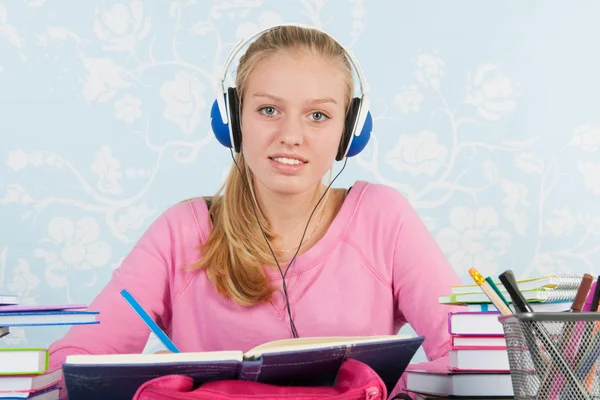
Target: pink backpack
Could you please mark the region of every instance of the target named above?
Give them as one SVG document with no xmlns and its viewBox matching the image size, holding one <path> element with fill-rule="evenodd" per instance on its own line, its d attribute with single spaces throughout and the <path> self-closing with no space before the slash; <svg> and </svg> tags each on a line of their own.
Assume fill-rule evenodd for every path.
<svg viewBox="0 0 600 400">
<path fill-rule="evenodd" d="M 348 359 L 342 363 L 335 382 L 332 386 L 315 387 L 297 386 L 280 386 L 244 380 L 224 380 L 208 382 L 195 387 L 191 377 L 180 375 L 169 375 L 153 379 L 140 386 L 134 395 L 133 400 L 254 400 L 262 399 L 271 400 L 310 400 L 314 399 L 347 400 L 385 400 L 387 396 L 387 390 L 382 380 L 368 365 L 353 359 Z"/>
</svg>

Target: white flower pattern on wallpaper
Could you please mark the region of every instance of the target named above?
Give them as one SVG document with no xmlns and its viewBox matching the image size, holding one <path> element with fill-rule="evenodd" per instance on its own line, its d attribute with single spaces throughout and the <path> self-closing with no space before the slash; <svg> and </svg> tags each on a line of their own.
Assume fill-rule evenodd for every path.
<svg viewBox="0 0 600 400">
<path fill-rule="evenodd" d="M 444 68 L 445 64 L 443 60 L 438 56 L 434 54 L 420 54 L 415 61 L 417 68 L 415 72 L 415 76 L 420 83 L 431 86 L 432 88 L 437 90 L 440 89 L 441 81 L 445 74 Z"/>
<path fill-rule="evenodd" d="M 394 99 L 394 103 L 400 110 L 403 114 L 414 113 L 419 112 L 424 96 L 418 89 L 415 85 L 411 85 L 407 88 L 405 88 L 402 92 L 396 95 Z"/>
<path fill-rule="evenodd" d="M 577 223 L 577 219 L 570 209 L 566 207 L 559 209 L 553 210 L 552 213 L 555 217 L 547 219 L 546 224 L 547 229 L 552 235 L 557 236 L 566 236 L 572 234 Z"/>
<path fill-rule="evenodd" d="M 531 203 L 528 199 L 529 191 L 526 185 L 520 182 L 515 182 L 508 180 L 503 180 L 500 184 L 501 188 L 504 193 L 503 205 L 505 206 L 503 214 L 506 219 L 512 222 L 516 233 L 519 235 L 526 235 L 531 216 L 529 212 L 531 207 Z"/>
<path fill-rule="evenodd" d="M 447 150 L 444 146 L 437 143 L 437 136 L 435 132 L 427 131 L 421 131 L 413 135 L 400 134 L 396 145 L 393 149 L 389 151 L 385 157 L 385 161 L 398 171 L 407 171 L 416 176 L 423 174 L 431 176 L 444 166 Z"/>
<path fill-rule="evenodd" d="M 125 95 L 114 103 L 114 111 L 115 119 L 123 121 L 130 124 L 139 119 L 142 115 L 142 103 L 140 99 L 129 94 L 125 94 Z"/>
<path fill-rule="evenodd" d="M 88 101 L 106 102 L 114 97 L 119 90 L 130 87 L 132 84 L 129 80 L 127 71 L 123 67 L 118 65 L 115 61 L 109 58 L 85 58 L 83 61 L 84 66 L 88 73 L 87 77 L 82 89 L 84 98 Z"/>
<path fill-rule="evenodd" d="M 136 45 L 138 41 L 145 38 L 149 35 L 151 28 L 151 22 L 148 17 L 144 17 L 143 2 L 140 0 L 131 0 L 129 4 L 119 3 L 113 5 L 109 10 L 97 11 L 98 16 L 94 22 L 94 31 L 99 39 L 103 42 L 103 48 L 107 50 L 129 52 L 134 54 Z"/>
<path fill-rule="evenodd" d="M 494 65 L 487 64 L 479 67 L 476 71 L 474 76 L 472 85 L 467 88 L 468 94 L 465 100 L 466 104 L 471 104 L 475 106 L 479 115 L 485 119 L 496 120 L 507 114 L 514 112 L 516 108 L 516 101 L 513 99 L 516 94 L 516 83 L 508 77 L 507 78 L 498 67 Z"/>
<path fill-rule="evenodd" d="M 121 164 L 119 160 L 113 157 L 111 148 L 108 146 L 102 146 L 91 167 L 92 172 L 98 176 L 97 188 L 102 192 L 115 195 L 122 193 L 122 187 L 119 183 L 119 179 L 122 177 Z"/>
<path fill-rule="evenodd" d="M 491 206 L 478 207 L 475 211 L 463 206 L 457 206 L 452 209 L 449 219 L 451 226 L 440 230 L 436 238 L 443 251 L 449 255 L 449 261 L 457 271 L 464 271 L 475 266 L 482 274 L 489 275 L 497 274 L 499 269 L 499 257 L 507 253 L 511 244 L 511 237 L 509 233 L 499 227 L 500 222 L 498 212 Z"/>
<path fill-rule="evenodd" d="M 531 174 L 541 174 L 544 170 L 544 164 L 542 159 L 534 154 L 530 153 L 522 153 L 515 155 L 514 160 L 517 167 L 526 173 Z"/>
<path fill-rule="evenodd" d="M 36 290 L 40 284 L 40 278 L 32 272 L 29 263 L 25 260 L 19 259 L 16 266 L 11 269 L 10 274 L 11 277 L 7 285 L 9 291 L 19 296 L 19 302 L 24 305 L 33 304 L 37 304 L 37 301 L 35 297 Z"/>
<path fill-rule="evenodd" d="M 281 16 L 277 13 L 271 10 L 260 13 L 258 17 L 258 23 L 252 22 L 247 22 L 239 24 L 236 30 L 236 40 L 242 40 L 259 31 L 267 28 L 274 25 L 280 24 L 285 22 Z"/>
<path fill-rule="evenodd" d="M 10 328 L 10 334 L 0 339 L 0 341 L 7 345 L 10 347 L 24 347 L 24 345 L 28 344 L 28 341 L 25 328 L 12 327 L 14 328 Z"/>
<path fill-rule="evenodd" d="M 475 139 L 462 139 L 463 131 L 475 125 L 481 125 L 480 120 L 496 120 L 500 117 L 493 117 L 482 111 L 494 109 L 498 112 L 502 107 L 502 114 L 506 115 L 516 108 L 515 92 L 512 88 L 513 81 L 505 77 L 499 69 L 486 64 L 478 67 L 475 81 L 476 89 L 470 81 L 466 84 L 465 97 L 454 106 L 449 103 L 442 91 L 446 65 L 445 61 L 435 53 L 421 53 L 414 60 L 416 81 L 422 86 L 423 96 L 433 95 L 433 99 L 438 101 L 439 107 L 433 109 L 431 115 L 439 123 L 446 120 L 444 139 L 449 138 L 450 146 L 438 142 L 437 135 L 430 130 L 421 130 L 407 138 L 400 135 L 395 147 L 383 157 L 379 156 L 381 146 L 376 132 L 372 136 L 370 160 L 361 155 L 356 156 L 357 163 L 372 174 L 379 181 L 396 188 L 404 194 L 415 208 L 435 208 L 444 205 L 457 193 L 466 193 L 476 197 L 478 193 L 493 189 L 502 179 L 499 175 L 499 168 L 489 158 L 483 162 L 483 168 L 468 167 L 470 155 L 482 151 L 492 154 L 499 152 L 518 154 L 530 148 L 535 143 L 536 137 L 529 137 L 522 140 L 512 140 L 502 139 L 498 144 L 498 138 L 480 135 Z M 429 180 L 422 180 L 422 188 L 417 184 L 410 185 L 397 177 L 386 177 L 380 166 L 382 160 L 399 172 L 408 172 L 413 176 L 424 174 L 433 178 Z M 534 160 L 515 158 L 516 164 L 521 168 L 535 170 Z M 475 118 L 468 107 L 459 107 L 471 104 L 476 105 Z M 501 102 L 501 107 L 495 104 Z"/>
<path fill-rule="evenodd" d="M 8 44 L 11 48 L 20 49 L 23 47 L 23 40 L 19 34 L 16 28 L 12 25 L 8 24 L 8 11 L 5 5 L 0 3 L 0 39 L 6 38 Z"/>
<path fill-rule="evenodd" d="M 600 195 L 600 163 L 594 163 L 590 161 L 582 162 L 581 161 L 577 163 L 577 168 L 583 176 L 584 183 L 585 187 L 589 189 L 596 195 Z"/>
<path fill-rule="evenodd" d="M 69 271 L 74 270 L 92 270 L 107 265 L 112 255 L 112 248 L 100 236 L 100 227 L 94 218 L 84 217 L 74 223 L 71 219 L 63 217 L 55 217 L 50 221 L 48 228 L 49 238 L 45 238 L 41 242 L 53 244 L 54 250 L 36 249 L 36 256 L 44 258 L 47 264 L 45 271 L 45 277 L 48 284 L 54 288 L 67 288 L 73 283 L 69 281 Z M 90 275 L 93 279 L 94 275 L 91 271 Z"/>
<path fill-rule="evenodd" d="M 19 171 L 24 169 L 27 167 L 33 167 L 48 166 L 60 168 L 64 165 L 63 160 L 54 153 L 43 151 L 34 151 L 30 153 L 27 153 L 19 149 L 10 152 L 8 156 L 6 165 L 14 171 Z"/>
<path fill-rule="evenodd" d="M 580 148 L 584 151 L 589 153 L 596 152 L 600 150 L 600 125 L 584 125 L 578 127 L 574 130 L 572 140 L 568 143 L 572 146 L 576 146 Z"/>
<path fill-rule="evenodd" d="M 16 150 L 10 152 L 8 156 L 6 165 L 14 171 L 18 171 L 24 169 L 28 164 L 30 160 L 29 156 L 21 150 Z"/>
<path fill-rule="evenodd" d="M 185 71 L 180 71 L 175 76 L 174 80 L 166 82 L 161 86 L 160 94 L 165 104 L 164 115 L 165 118 L 175 123 L 188 135 L 192 135 L 198 125 L 203 119 L 203 114 L 205 113 L 206 103 L 204 96 L 205 85 L 198 80 L 195 74 Z"/>
<path fill-rule="evenodd" d="M 141 228 L 146 219 L 155 214 L 157 210 L 148 206 L 147 204 L 140 204 L 142 205 L 129 207 L 126 212 L 117 219 L 117 224 L 118 228 L 122 231 L 133 230 Z"/>
<path fill-rule="evenodd" d="M 34 201 L 32 197 L 28 195 L 22 185 L 16 184 L 8 184 L 4 189 L 4 195 L 0 199 L 0 205 L 18 204 L 23 205 L 28 205 L 34 203 Z"/>
</svg>

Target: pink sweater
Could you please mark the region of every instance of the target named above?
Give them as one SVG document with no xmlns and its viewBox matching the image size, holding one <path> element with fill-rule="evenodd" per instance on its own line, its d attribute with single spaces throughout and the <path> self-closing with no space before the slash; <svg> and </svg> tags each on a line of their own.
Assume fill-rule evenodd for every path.
<svg viewBox="0 0 600 400">
<path fill-rule="evenodd" d="M 286 278 L 293 318 L 300 337 L 329 336 L 356 336 L 395 334 L 407 322 L 418 334 L 426 337 L 423 346 L 427 358 L 438 365 L 446 366 L 450 342 L 447 326 L 447 314 L 460 308 L 438 304 L 438 296 L 449 292 L 452 285 L 461 284 L 459 279 L 419 217 L 404 197 L 388 186 L 358 181 L 353 187 L 324 237 L 310 249 L 297 257 Z M 176 205 L 165 211 L 148 229 L 114 273 L 111 280 L 90 305 L 90 309 L 100 311 L 98 325 L 73 326 L 65 336 L 50 346 L 50 370 L 59 369 L 67 355 L 75 354 L 141 353 L 146 343 L 150 330 L 125 302 L 119 293 L 121 289 L 127 289 L 164 330 L 182 352 L 226 350 L 232 349 L 245 351 L 264 342 L 292 337 L 282 294 L 279 290 L 270 302 L 249 308 L 243 308 L 219 296 L 203 271 L 190 271 L 183 268 L 199 259 L 198 245 L 206 240 L 210 227 L 206 204 L 202 198 Z M 268 273 L 275 285 L 281 288 L 281 278 L 278 271 L 269 269 Z M 403 378 L 396 389 L 401 389 L 405 383 Z"/>
</svg>

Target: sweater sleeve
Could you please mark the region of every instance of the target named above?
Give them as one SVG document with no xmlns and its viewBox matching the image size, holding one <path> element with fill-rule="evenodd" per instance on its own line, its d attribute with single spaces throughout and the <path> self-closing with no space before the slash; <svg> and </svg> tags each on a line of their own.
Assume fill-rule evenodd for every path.
<svg viewBox="0 0 600 400">
<path fill-rule="evenodd" d="M 400 220 L 395 241 L 393 261 L 392 282 L 395 305 L 395 320 L 401 323 L 408 323 L 418 335 L 425 337 L 423 348 L 428 361 L 424 366 L 430 365 L 437 370 L 448 370 L 449 364 L 448 353 L 451 346 L 451 336 L 448 331 L 448 314 L 452 312 L 465 311 L 463 306 L 456 306 L 439 304 L 439 296 L 450 293 L 452 286 L 462 284 L 460 279 L 446 258 L 442 251 L 417 213 L 403 196 L 399 196 Z M 406 374 L 404 374 L 397 389 L 404 389 L 406 385 Z"/>
<path fill-rule="evenodd" d="M 141 353 L 146 345 L 150 330 L 119 293 L 123 289 L 127 289 L 163 330 L 168 331 L 171 311 L 170 298 L 172 238 L 171 227 L 167 217 L 163 213 L 147 230 L 124 259 L 122 263 L 113 273 L 109 282 L 88 306 L 90 310 L 99 312 L 97 318 L 99 324 L 72 326 L 65 336 L 49 346 L 50 358 L 49 372 L 60 368 L 68 355 L 85 354 Z"/>
</svg>

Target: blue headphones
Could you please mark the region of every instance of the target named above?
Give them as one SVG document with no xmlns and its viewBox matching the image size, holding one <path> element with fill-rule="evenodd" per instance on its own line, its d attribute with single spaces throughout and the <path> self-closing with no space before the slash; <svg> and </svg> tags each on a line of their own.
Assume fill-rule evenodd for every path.
<svg viewBox="0 0 600 400">
<path fill-rule="evenodd" d="M 242 41 L 236 45 L 229 55 L 224 65 L 223 72 L 218 83 L 223 96 L 218 96 L 211 107 L 211 127 L 216 138 L 224 147 L 233 148 L 236 153 L 241 150 L 242 135 L 239 117 L 239 100 L 236 88 L 232 87 L 225 88 L 225 81 L 229 67 L 237 53 L 248 43 L 264 33 L 278 28 L 282 26 L 295 26 L 306 27 L 298 24 L 285 24 L 271 27 L 261 31 Z M 365 148 L 370 138 L 372 127 L 372 118 L 369 109 L 369 100 L 363 75 L 358 63 L 351 53 L 341 45 L 350 63 L 356 71 L 359 81 L 361 93 L 361 97 L 353 97 L 346 116 L 344 130 L 336 157 L 337 161 L 357 155 Z M 312 27 L 306 28 L 317 29 Z"/>
</svg>

